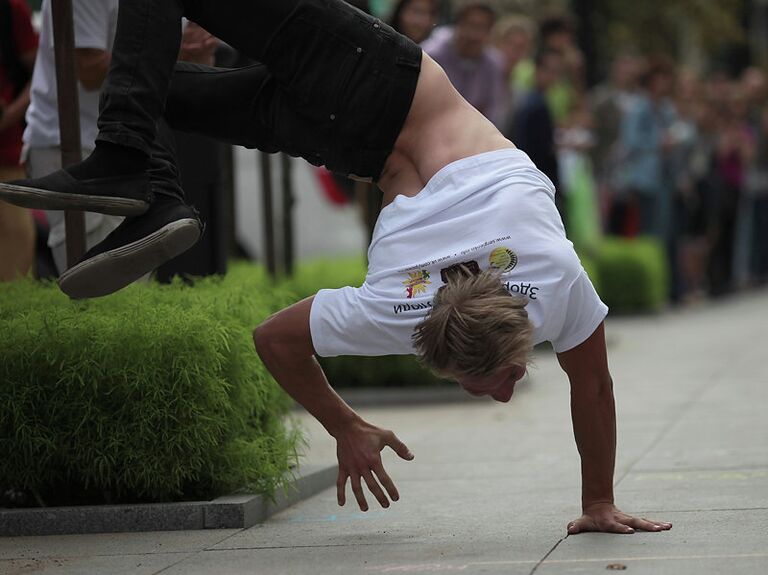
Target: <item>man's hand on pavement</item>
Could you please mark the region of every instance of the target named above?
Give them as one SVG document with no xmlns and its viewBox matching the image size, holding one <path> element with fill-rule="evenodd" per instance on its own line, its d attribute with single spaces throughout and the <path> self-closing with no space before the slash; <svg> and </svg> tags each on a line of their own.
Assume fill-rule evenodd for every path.
<svg viewBox="0 0 768 575">
<path fill-rule="evenodd" d="M 585 532 L 602 532 L 624 534 L 633 534 L 636 530 L 654 532 L 669 530 L 673 527 L 671 523 L 655 521 L 634 517 L 620 511 L 611 503 L 598 503 L 585 508 L 582 516 L 568 524 L 567 530 L 569 535 Z"/>
<path fill-rule="evenodd" d="M 407 446 L 400 441 L 392 431 L 384 430 L 363 422 L 358 422 L 336 434 L 339 471 L 337 486 L 338 503 L 342 507 L 346 501 L 346 483 L 349 478 L 356 499 L 361 510 L 368 511 L 368 505 L 362 487 L 361 478 L 384 509 L 390 506 L 389 499 L 396 502 L 400 497 L 393 482 L 384 469 L 380 453 L 388 445 L 402 458 L 411 461 L 414 457 Z"/>
</svg>

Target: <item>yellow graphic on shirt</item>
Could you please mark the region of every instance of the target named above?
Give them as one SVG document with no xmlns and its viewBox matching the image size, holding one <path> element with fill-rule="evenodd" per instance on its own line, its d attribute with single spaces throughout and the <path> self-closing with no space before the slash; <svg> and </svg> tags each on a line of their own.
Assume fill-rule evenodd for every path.
<svg viewBox="0 0 768 575">
<path fill-rule="evenodd" d="M 493 250 L 490 255 L 489 260 L 490 265 L 492 268 L 500 270 L 505 273 L 511 271 L 518 264 L 518 258 L 514 251 L 505 247 L 501 247 Z"/>
<path fill-rule="evenodd" d="M 408 299 L 412 299 L 416 296 L 427 292 L 427 286 L 431 284 L 429 271 L 425 270 L 414 272 L 410 272 L 408 275 L 408 279 L 402 282 L 406 289 Z"/>
</svg>

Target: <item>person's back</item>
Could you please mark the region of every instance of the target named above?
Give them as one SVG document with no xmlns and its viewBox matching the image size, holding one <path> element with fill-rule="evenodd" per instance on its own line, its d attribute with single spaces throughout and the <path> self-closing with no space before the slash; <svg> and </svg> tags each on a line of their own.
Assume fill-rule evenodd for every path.
<svg viewBox="0 0 768 575">
<path fill-rule="evenodd" d="M 454 87 L 443 69 L 425 53 L 415 95 L 408 116 L 379 182 L 384 194 L 384 204 L 391 202 L 395 195 L 415 196 L 439 170 L 452 162 L 489 151 L 516 147 L 513 143 L 504 137 L 493 124 L 463 98 Z"/>
</svg>

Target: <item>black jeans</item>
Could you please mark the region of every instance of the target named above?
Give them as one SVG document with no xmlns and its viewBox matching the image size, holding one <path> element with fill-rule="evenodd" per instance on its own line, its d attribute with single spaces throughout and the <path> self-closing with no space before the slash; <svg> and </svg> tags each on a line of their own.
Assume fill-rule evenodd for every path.
<svg viewBox="0 0 768 575">
<path fill-rule="evenodd" d="M 421 64 L 421 49 L 378 20 L 336 0 L 121 0 L 111 67 L 101 101 L 98 139 L 140 149 L 151 155 L 153 179 L 161 187 L 171 187 L 175 168 L 172 152 L 163 137 L 158 137 L 158 124 L 164 118 L 173 129 L 214 137 L 227 142 L 271 152 L 281 151 L 343 174 L 377 179 L 407 116 L 415 91 Z M 227 70 L 175 62 L 179 47 L 182 15 L 191 19 L 259 63 L 246 68 Z"/>
</svg>

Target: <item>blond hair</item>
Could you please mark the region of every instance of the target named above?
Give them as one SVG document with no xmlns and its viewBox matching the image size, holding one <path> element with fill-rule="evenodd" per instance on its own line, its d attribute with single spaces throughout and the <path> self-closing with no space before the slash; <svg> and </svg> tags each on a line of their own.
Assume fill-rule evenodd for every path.
<svg viewBox="0 0 768 575">
<path fill-rule="evenodd" d="M 465 266 L 446 278 L 447 282 L 436 294 L 430 315 L 416 327 L 413 340 L 422 362 L 436 372 L 460 375 L 486 376 L 500 369 L 513 366 L 524 366 L 529 363 L 532 351 L 532 327 L 525 309 L 526 299 L 511 295 L 502 283 L 498 272 L 493 269 L 474 276 Z"/>
</svg>

